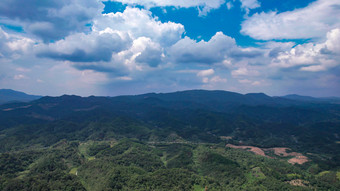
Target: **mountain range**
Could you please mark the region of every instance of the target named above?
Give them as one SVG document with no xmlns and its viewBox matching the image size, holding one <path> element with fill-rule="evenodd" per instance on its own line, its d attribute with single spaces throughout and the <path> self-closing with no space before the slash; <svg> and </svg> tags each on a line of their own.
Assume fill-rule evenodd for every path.
<svg viewBox="0 0 340 191">
<path fill-rule="evenodd" d="M 295 94 L 292 94 L 284 96 L 277 96 L 271 97 L 263 93 L 256 93 L 240 94 L 238 93 L 219 90 L 212 91 L 204 90 L 188 90 L 186 91 L 177 92 L 169 93 L 151 93 L 132 96 L 118 96 L 115 98 L 122 98 L 122 97 L 134 99 L 149 98 L 154 98 L 167 101 L 179 101 L 183 102 L 187 101 L 192 102 L 204 102 L 205 104 L 209 104 L 215 102 L 222 102 L 230 104 L 257 105 L 266 104 L 270 105 L 271 104 L 277 105 L 294 104 L 291 100 L 295 101 L 314 102 L 321 102 L 340 103 L 340 97 L 325 97 L 319 98 L 308 96 L 303 96 Z M 0 89 L 0 104 L 15 102 L 27 102 L 39 99 L 44 96 L 32 95 L 26 94 L 26 93 L 9 89 Z"/>
<path fill-rule="evenodd" d="M 340 105 L 337 98 L 316 98 L 294 95 L 279 97 L 271 97 L 262 93 L 242 94 L 224 91 L 191 90 L 171 93 L 152 93 L 137 95 L 110 97 L 100 97 L 96 96 L 82 97 L 74 95 L 36 97 L 31 101 L 21 102 L 15 101 L 0 105 L 0 170 L 0 190 L 21 190 L 27 185 L 36 185 L 31 190 L 42 188 L 46 189 L 65 190 L 65 185 L 76 190 L 160 190 L 164 189 L 173 190 L 240 190 L 337 190 L 340 186 L 340 150 Z M 293 165 L 286 162 L 296 160 L 300 163 Z M 249 154 L 249 149 L 257 155 Z"/>
</svg>

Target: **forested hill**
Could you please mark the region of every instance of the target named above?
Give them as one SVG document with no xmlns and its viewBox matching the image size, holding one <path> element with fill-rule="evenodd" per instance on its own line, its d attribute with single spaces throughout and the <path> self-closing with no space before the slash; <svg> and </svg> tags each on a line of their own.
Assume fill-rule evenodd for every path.
<svg viewBox="0 0 340 191">
<path fill-rule="evenodd" d="M 267 147 L 280 146 L 291 146 L 297 149 L 306 149 L 312 151 L 316 149 L 322 152 L 332 152 L 323 147 L 330 146 L 337 146 L 339 132 L 340 112 L 340 105 L 331 102 L 317 101 L 310 102 L 276 97 L 271 97 L 261 93 L 246 94 L 244 95 L 232 92 L 217 91 L 193 90 L 180 92 L 161 94 L 154 93 L 132 96 L 104 97 L 83 97 L 72 95 L 65 95 L 58 97 L 44 97 L 27 103 L 13 103 L 0 105 L 0 131 L 10 131 L 14 135 L 26 126 L 37 129 L 25 129 L 27 141 L 31 142 L 30 135 L 39 132 L 36 136 L 44 138 L 44 134 L 53 134 L 55 138 L 47 141 L 51 144 L 67 136 L 77 135 L 91 124 L 96 123 L 110 123 L 115 119 L 119 119 L 125 123 L 131 122 L 140 124 L 148 130 L 142 138 L 130 131 L 132 137 L 145 140 L 151 139 L 164 140 L 168 133 L 174 133 L 183 139 L 188 141 L 219 142 L 219 136 L 233 136 L 235 141 L 242 141 L 250 144 Z M 1 137 L 0 141 L 13 140 L 12 136 Z M 91 132 L 86 135 L 82 134 L 82 139 L 87 139 L 92 136 Z M 321 141 L 328 144 L 315 145 Z M 49 130 L 48 126 L 59 126 Z M 0 145 L 0 149 L 6 145 L 10 143 Z M 96 131 L 100 131 L 101 127 L 97 127 Z M 69 122 L 74 125 L 68 127 Z"/>
<path fill-rule="evenodd" d="M 244 94 L 222 91 L 191 90 L 179 92 L 159 94 L 154 93 L 131 96 L 105 97 L 64 95 L 59 97 L 44 97 L 28 102 L 17 102 L 0 105 L 0 185 L 0 190 L 20 190 L 25 185 L 36 185 L 44 189 L 65 190 L 65 185 L 79 190 L 162 190 L 204 190 L 206 187 L 211 190 L 291 189 L 303 190 L 314 189 L 325 189 L 335 190 L 339 188 L 340 170 L 340 105 L 336 102 L 315 98 L 306 100 L 295 96 L 283 97 L 271 97 L 261 93 Z M 300 165 L 286 163 L 294 157 L 308 157 L 307 161 Z M 253 149 L 261 157 L 238 148 Z M 288 148 L 292 153 L 282 153 L 283 148 Z M 298 182 L 300 186 L 291 186 Z"/>
<path fill-rule="evenodd" d="M 0 104 L 3 104 L 11 102 L 27 102 L 41 98 L 43 96 L 29 95 L 27 94 L 22 92 L 16 91 L 9 89 L 0 89 Z"/>
</svg>

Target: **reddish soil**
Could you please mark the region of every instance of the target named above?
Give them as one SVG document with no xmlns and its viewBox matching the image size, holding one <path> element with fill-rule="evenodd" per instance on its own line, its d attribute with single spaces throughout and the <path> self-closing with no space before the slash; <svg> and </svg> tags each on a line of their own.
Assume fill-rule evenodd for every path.
<svg viewBox="0 0 340 191">
<path fill-rule="evenodd" d="M 305 163 L 309 161 L 307 157 L 302 155 L 298 156 L 297 156 L 293 158 L 288 160 L 289 163 L 294 164 L 300 164 L 300 165 Z"/>
<path fill-rule="evenodd" d="M 283 157 L 289 156 L 287 152 L 285 151 L 290 148 L 272 148 L 268 150 L 274 150 L 274 154 L 278 155 L 279 156 L 285 156 Z"/>
<path fill-rule="evenodd" d="M 289 159 L 288 162 L 292 164 L 303 164 L 307 162 L 308 162 L 308 158 L 307 157 L 302 155 L 301 153 L 293 152 L 287 153 L 287 150 L 291 150 L 288 148 L 272 148 L 269 150 L 274 150 L 274 152 L 276 155 L 286 157 L 293 156 L 293 158 Z"/>
<path fill-rule="evenodd" d="M 228 144 L 225 146 L 232 148 L 240 149 L 244 149 L 246 150 L 251 149 L 249 150 L 257 155 L 266 156 L 263 150 L 257 147 L 249 146 L 238 146 L 230 144 Z"/>
<path fill-rule="evenodd" d="M 227 144 L 226 147 L 248 150 L 256 154 L 257 155 L 266 156 L 264 157 L 273 158 L 268 156 L 267 156 L 264 151 L 264 150 L 268 151 L 269 150 L 273 150 L 275 154 L 276 155 L 282 157 L 288 157 L 292 156 L 294 158 L 289 159 L 288 162 L 292 164 L 303 164 L 309 161 L 307 157 L 302 155 L 301 153 L 293 152 L 287 153 L 287 150 L 291 150 L 288 148 L 276 148 L 262 149 L 258 147 L 250 146 L 238 146 L 230 144 Z"/>
</svg>

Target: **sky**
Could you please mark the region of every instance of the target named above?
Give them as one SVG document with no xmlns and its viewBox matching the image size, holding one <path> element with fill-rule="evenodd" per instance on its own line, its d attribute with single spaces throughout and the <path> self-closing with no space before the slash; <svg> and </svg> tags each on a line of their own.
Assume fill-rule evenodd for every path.
<svg viewBox="0 0 340 191">
<path fill-rule="evenodd" d="M 110 96 L 138 94 L 153 92 L 170 92 L 194 89 L 223 90 L 242 93 L 261 92 L 274 96 L 293 94 L 307 95 L 319 97 L 340 96 L 340 0 L 120 0 L 103 1 L 99 0 L 47 0 L 43 1 L 33 0 L 0 0 L 0 88 L 7 88 L 25 92 L 31 94 L 56 96 L 65 94 Z"/>
</svg>

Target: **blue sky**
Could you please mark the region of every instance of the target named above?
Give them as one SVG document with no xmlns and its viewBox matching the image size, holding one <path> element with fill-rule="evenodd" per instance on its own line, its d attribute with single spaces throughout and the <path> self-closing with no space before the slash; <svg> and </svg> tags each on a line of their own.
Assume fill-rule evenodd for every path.
<svg viewBox="0 0 340 191">
<path fill-rule="evenodd" d="M 291 11 L 298 8 L 304 7 L 316 0 L 302 0 L 298 1 L 294 0 L 287 0 L 277 4 L 277 1 L 269 0 L 261 0 L 257 2 L 262 5 L 254 9 L 250 10 L 248 14 L 246 9 L 241 7 L 242 3 L 239 1 L 230 1 L 229 9 L 227 4 L 222 4 L 219 8 L 209 11 L 209 14 L 199 16 L 199 10 L 197 7 L 181 8 L 182 7 L 176 8 L 175 6 L 157 7 L 152 7 L 150 10 L 153 16 L 158 18 L 160 21 L 165 22 L 171 21 L 172 22 L 180 23 L 185 27 L 187 36 L 193 39 L 207 41 L 216 34 L 216 31 L 222 31 L 224 34 L 236 39 L 238 45 L 243 46 L 256 46 L 256 42 L 260 42 L 257 40 L 249 37 L 240 33 L 241 27 L 241 23 L 246 19 L 244 15 L 250 16 L 256 13 L 272 11 L 274 10 L 280 13 L 280 12 Z M 109 2 L 104 2 L 105 6 L 103 13 L 118 12 L 116 11 L 123 12 L 128 5 L 121 2 L 113 1 L 107 1 Z M 309 39 L 294 39 L 298 43 L 305 42 Z M 142 6 L 136 4 L 132 6 L 140 7 Z"/>
<path fill-rule="evenodd" d="M 340 0 L 163 0 L 114 0 L 110 1 L 90 0 L 54 0 L 37 2 L 33 0 L 27 0 L 24 7 L 21 0 L 2 0 L 0 4 L 0 88 L 9 88 L 35 94 L 48 95 L 77 94 L 85 96 L 92 95 L 107 95 L 136 94 L 151 92 L 167 92 L 191 89 L 219 89 L 243 93 L 262 92 L 272 95 L 298 94 L 317 96 L 340 96 L 340 19 Z"/>
</svg>

